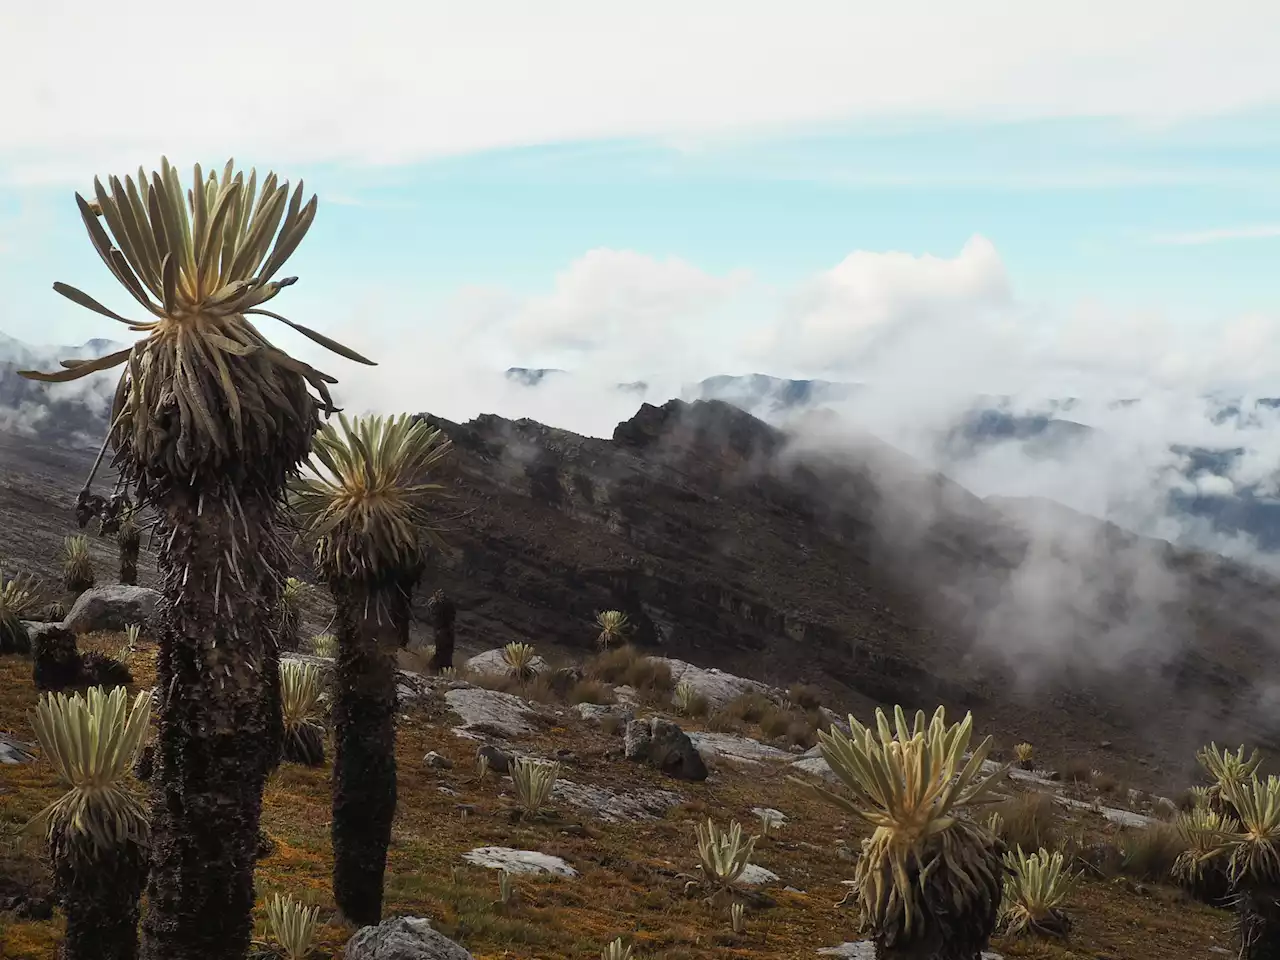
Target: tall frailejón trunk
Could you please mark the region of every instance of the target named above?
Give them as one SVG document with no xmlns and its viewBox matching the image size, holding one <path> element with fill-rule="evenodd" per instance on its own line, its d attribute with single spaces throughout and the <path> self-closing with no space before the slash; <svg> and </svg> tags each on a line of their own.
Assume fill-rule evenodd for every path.
<svg viewBox="0 0 1280 960">
<path fill-rule="evenodd" d="M 216 500 L 177 486 L 156 502 L 160 516 L 158 564 L 164 597 L 158 606 L 157 709 L 151 837 L 152 853 L 142 951 L 143 960 L 242 960 L 248 951 L 254 901 L 253 875 L 264 785 L 272 757 L 279 753 L 282 729 L 278 696 L 269 692 L 278 677 L 273 631 L 283 557 L 276 534 L 278 506 L 269 497 L 230 493 Z"/>
<path fill-rule="evenodd" d="M 119 550 L 119 580 L 122 585 L 136 585 L 138 576 L 138 561 L 140 546 L 140 537 L 136 534 L 126 534 L 121 536 L 118 544 Z"/>
<path fill-rule="evenodd" d="M 1280 886 L 1253 884 L 1242 884 L 1237 891 L 1237 930 L 1240 941 L 1239 957 L 1243 960 L 1280 960 Z"/>
<path fill-rule="evenodd" d="M 371 585 L 337 580 L 331 584 L 337 615 L 337 694 L 333 709 L 335 744 L 332 832 L 334 859 L 333 890 L 337 905 L 347 919 L 357 925 L 374 925 L 380 922 L 386 861 L 396 804 L 395 718 L 397 709 L 396 654 L 408 640 L 411 595 L 408 584 Z"/>
<path fill-rule="evenodd" d="M 135 960 L 138 955 L 139 900 L 147 874 L 146 851 L 136 843 L 128 842 L 94 853 L 87 843 L 67 844 L 63 834 L 52 837 L 51 849 L 55 887 L 66 917 L 65 934 L 58 951 L 58 960 Z"/>
<path fill-rule="evenodd" d="M 430 669 L 439 670 L 452 667 L 455 644 L 455 632 L 456 606 L 443 590 L 437 590 L 432 594 L 427 605 L 429 618 L 434 631 L 435 649 L 430 664 Z"/>
</svg>

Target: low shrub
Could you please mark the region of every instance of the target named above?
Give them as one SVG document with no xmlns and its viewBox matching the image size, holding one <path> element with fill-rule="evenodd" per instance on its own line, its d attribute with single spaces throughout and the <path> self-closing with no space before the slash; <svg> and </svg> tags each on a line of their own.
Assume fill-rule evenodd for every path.
<svg viewBox="0 0 1280 960">
<path fill-rule="evenodd" d="M 568 699 L 570 703 L 579 704 L 583 703 L 600 705 L 609 704 L 616 702 L 616 698 L 611 688 L 597 680 L 589 679 L 584 679 L 577 682 L 569 692 Z"/>
<path fill-rule="evenodd" d="M 1033 791 L 1015 795 L 1005 801 L 991 806 L 990 812 L 999 814 L 999 835 L 1011 849 L 1020 847 L 1024 850 L 1055 849 L 1058 844 L 1058 832 L 1053 799 L 1050 795 Z"/>
<path fill-rule="evenodd" d="M 814 685 L 808 684 L 794 684 L 788 690 L 788 699 L 797 707 L 806 711 L 818 710 L 822 705 L 822 691 Z"/>
</svg>

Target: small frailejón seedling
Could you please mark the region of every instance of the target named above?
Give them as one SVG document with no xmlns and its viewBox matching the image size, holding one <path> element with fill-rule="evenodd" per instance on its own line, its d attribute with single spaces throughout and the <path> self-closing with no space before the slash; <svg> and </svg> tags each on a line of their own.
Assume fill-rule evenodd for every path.
<svg viewBox="0 0 1280 960">
<path fill-rule="evenodd" d="M 267 925 L 270 937 L 279 947 L 284 960 L 303 960 L 312 954 L 319 924 L 319 907 L 306 905 L 289 895 L 274 894 L 267 904 Z"/>
<path fill-rule="evenodd" d="M 523 682 L 531 680 L 536 674 L 534 659 L 536 655 L 535 648 L 530 644 L 519 642 L 510 642 L 503 649 L 503 659 L 512 676 Z"/>
<path fill-rule="evenodd" d="M 512 778 L 517 802 L 526 816 L 537 816 L 543 809 L 550 797 L 561 771 L 560 763 L 532 759 L 525 757 L 517 757 L 511 767 Z"/>
<path fill-rule="evenodd" d="M 510 906 L 514 905 L 517 896 L 517 892 L 512 875 L 505 869 L 500 871 L 499 876 L 499 897 L 498 904 L 502 906 Z"/>
<path fill-rule="evenodd" d="M 1003 893 L 1005 845 L 983 825 L 955 815 L 960 807 L 996 800 L 991 786 L 1008 772 L 1006 767 L 983 781 L 977 777 L 993 745 L 990 736 L 975 749 L 967 763 L 961 764 L 972 734 L 972 716 L 948 726 L 941 706 L 928 723 L 922 710 L 911 725 L 901 707 L 895 707 L 893 727 L 882 710 L 877 710 L 875 732 L 849 716 L 850 735 L 837 728 L 819 734 L 821 753 L 850 796 L 793 777 L 794 782 L 874 828 L 855 867 L 853 896 L 858 904 L 862 929 L 870 933 L 881 958 L 930 956 L 944 945 L 958 957 L 974 956 L 986 949 L 993 934 Z"/>
<path fill-rule="evenodd" d="M 329 659 L 334 659 L 337 655 L 337 638 L 329 632 L 312 637 L 308 645 L 313 656 Z"/>
<path fill-rule="evenodd" d="M 93 587 L 96 579 L 92 564 L 87 535 L 73 535 L 65 538 L 63 553 L 63 586 L 69 593 L 78 594 Z"/>
<path fill-rule="evenodd" d="M 477 779 L 482 781 L 487 778 L 490 768 L 490 758 L 486 755 L 482 754 L 477 757 Z"/>
<path fill-rule="evenodd" d="M 597 613 L 596 621 L 599 631 L 596 639 L 597 645 L 606 650 L 612 646 L 623 644 L 631 628 L 629 620 L 625 613 L 615 610 L 610 610 Z"/>
<path fill-rule="evenodd" d="M 1032 744 L 1025 742 L 1015 745 L 1014 754 L 1016 761 L 1021 768 L 1029 770 L 1034 767 L 1034 748 Z"/>
<path fill-rule="evenodd" d="M 758 836 L 744 836 L 741 824 L 736 820 L 731 822 L 728 829 L 723 830 L 709 818 L 696 826 L 699 867 L 705 881 L 712 889 L 710 900 L 714 901 L 731 894 L 753 854 Z"/>
<path fill-rule="evenodd" d="M 731 922 L 731 928 L 734 934 L 739 935 L 744 934 L 746 929 L 745 910 L 744 904 L 740 902 L 734 902 L 731 906 L 730 910 Z"/>
<path fill-rule="evenodd" d="M 697 708 L 699 701 L 699 694 L 693 685 L 685 681 L 681 681 L 676 686 L 673 696 L 673 702 L 678 712 L 683 716 L 690 716 L 697 712 Z"/>
<path fill-rule="evenodd" d="M 25 653 L 30 652 L 30 639 L 23 621 L 32 618 L 42 600 L 38 582 L 28 575 L 19 574 L 7 579 L 0 572 L 0 654 Z"/>
<path fill-rule="evenodd" d="M 1005 878 L 999 922 L 1000 929 L 1007 936 L 1039 936 L 1065 939 L 1070 932 L 1071 922 L 1062 905 L 1073 890 L 1076 878 L 1067 871 L 1063 854 L 1042 849 L 1028 855 L 1020 847 L 1006 854 L 1005 863 L 1010 871 Z"/>
<path fill-rule="evenodd" d="M 136 955 L 140 897 L 146 877 L 149 824 L 145 806 L 130 788 L 131 771 L 147 732 L 151 701 L 150 691 L 141 692 L 130 702 L 123 687 L 107 692 L 92 686 L 83 695 L 45 694 L 39 701 L 30 719 L 43 755 L 53 765 L 65 793 L 33 818 L 32 826 L 43 827 L 54 869 L 55 885 L 66 915 L 66 933 L 58 955 L 66 960 L 132 960 Z"/>
<path fill-rule="evenodd" d="M 607 945 L 601 954 L 601 960 L 633 960 L 634 956 L 633 951 L 633 947 L 624 943 L 623 939 L 619 937 Z"/>
<path fill-rule="evenodd" d="M 281 703 L 285 736 L 282 757 L 288 761 L 314 767 L 324 764 L 324 729 L 321 719 L 321 702 L 324 691 L 324 676 L 318 664 L 285 659 L 280 665 Z"/>
</svg>

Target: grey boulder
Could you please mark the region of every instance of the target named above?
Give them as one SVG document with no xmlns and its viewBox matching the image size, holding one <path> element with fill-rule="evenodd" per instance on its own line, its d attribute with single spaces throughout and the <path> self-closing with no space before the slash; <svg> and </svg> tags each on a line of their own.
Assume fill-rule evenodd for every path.
<svg viewBox="0 0 1280 960">
<path fill-rule="evenodd" d="M 688 735 L 676 724 L 661 717 L 629 721 L 625 733 L 625 758 L 645 763 L 677 779 L 696 781 L 706 780 L 708 773 L 707 767 Z"/>
<path fill-rule="evenodd" d="M 385 920 L 376 926 L 368 926 L 361 929 L 348 941 L 344 954 L 345 960 L 475 960 L 470 952 L 432 928 L 428 920 L 416 917 L 398 917 Z"/>
<path fill-rule="evenodd" d="M 146 624 L 152 617 L 160 596 L 158 592 L 144 587 L 116 584 L 86 590 L 76 600 L 61 626 L 77 635 L 97 631 L 122 631 L 132 624 Z"/>
</svg>

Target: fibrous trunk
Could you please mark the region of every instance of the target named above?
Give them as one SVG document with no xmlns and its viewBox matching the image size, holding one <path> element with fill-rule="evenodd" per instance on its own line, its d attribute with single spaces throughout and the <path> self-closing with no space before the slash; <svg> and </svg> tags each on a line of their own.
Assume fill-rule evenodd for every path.
<svg viewBox="0 0 1280 960">
<path fill-rule="evenodd" d="M 430 665 L 431 669 L 438 670 L 452 667 L 455 641 L 456 606 L 442 590 L 437 590 L 428 601 L 428 610 L 435 637 L 435 650 Z"/>
<path fill-rule="evenodd" d="M 408 641 L 409 613 L 409 590 L 396 584 L 377 587 L 348 582 L 332 582 L 338 625 L 337 694 L 333 710 L 335 746 L 332 831 L 335 901 L 346 918 L 357 925 L 374 925 L 380 921 L 385 866 L 396 802 L 395 717 L 397 708 L 396 653 Z"/>
<path fill-rule="evenodd" d="M 66 919 L 65 935 L 58 952 L 58 960 L 135 960 L 138 954 L 139 900 L 146 877 L 147 863 L 145 851 L 135 843 L 129 841 L 91 855 L 84 843 L 66 844 L 60 832 L 52 839 L 51 848 L 56 893 L 61 900 Z"/>
<path fill-rule="evenodd" d="M 130 585 L 136 585 L 138 575 L 137 570 L 140 545 L 140 538 L 136 535 L 127 535 L 121 537 L 119 541 L 119 579 L 121 584 Z"/>
<path fill-rule="evenodd" d="M 1241 960 L 1280 960 L 1280 887 L 1250 885 L 1238 890 L 1237 917 Z"/>
<path fill-rule="evenodd" d="M 283 559 L 275 536 L 277 505 L 267 498 L 210 501 L 178 488 L 159 502 L 161 546 L 158 562 L 164 596 L 158 606 L 159 639 L 152 820 L 152 860 L 143 938 L 144 960 L 242 960 L 249 948 L 254 900 L 253 872 L 265 778 L 279 753 L 282 727 L 279 711 L 278 660 L 274 638 L 274 618 Z"/>
</svg>

